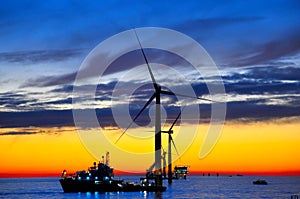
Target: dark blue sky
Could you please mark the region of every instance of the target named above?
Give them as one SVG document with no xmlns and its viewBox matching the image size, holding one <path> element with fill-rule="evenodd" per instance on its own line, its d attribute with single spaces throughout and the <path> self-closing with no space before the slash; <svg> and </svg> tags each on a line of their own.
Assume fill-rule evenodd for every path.
<svg viewBox="0 0 300 199">
<path fill-rule="evenodd" d="M 36 1 L 9 1 L 1 2 L 0 12 L 1 16 L 1 52 L 37 50 L 87 48 L 92 48 L 103 40 L 122 31 L 138 27 L 156 26 L 174 29 L 182 32 L 192 37 L 198 41 L 212 53 L 220 51 L 225 53 L 229 49 L 237 49 L 250 52 L 253 48 L 273 42 L 285 42 L 281 40 L 289 40 L 296 39 L 299 32 L 299 1 L 275 1 L 190 1 L 186 2 L 176 1 L 171 3 L 156 1 L 111 1 L 107 2 L 89 1 Z"/>
<path fill-rule="evenodd" d="M 300 2 L 296 0 L 250 1 L 173 1 L 116 1 L 51 1 L 14 0 L 0 2 L 0 74 L 0 126 L 59 125 L 69 125 L 71 114 L 70 94 L 75 75 L 82 61 L 93 48 L 102 41 L 115 34 L 129 29 L 149 26 L 169 28 L 179 31 L 191 37 L 200 43 L 204 47 L 219 66 L 229 98 L 227 119 L 266 120 L 286 117 L 299 116 L 300 82 Z M 39 123 L 39 113 L 48 118 L 49 124 Z M 199 83 L 194 85 L 195 90 L 206 87 Z M 31 114 L 33 123 L 26 122 Z M 62 111 L 60 119 L 55 116 Z"/>
</svg>

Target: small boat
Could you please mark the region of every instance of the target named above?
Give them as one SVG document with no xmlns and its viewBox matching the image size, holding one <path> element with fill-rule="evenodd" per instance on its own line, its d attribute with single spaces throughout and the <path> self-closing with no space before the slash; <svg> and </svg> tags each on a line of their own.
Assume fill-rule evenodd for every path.
<svg viewBox="0 0 300 199">
<path fill-rule="evenodd" d="M 74 174 L 68 175 L 66 170 L 63 171 L 60 181 L 62 188 L 65 193 L 76 192 L 93 192 L 91 193 L 97 192 L 101 193 L 108 192 L 138 192 L 142 191 L 151 192 L 162 192 L 166 190 L 166 187 L 161 185 L 157 185 L 154 180 L 150 181 L 152 180 L 146 178 L 140 180 L 140 183 L 126 182 L 121 179 L 114 179 L 113 167 L 110 167 L 107 162 L 102 161 L 98 163 L 94 162 L 94 165 L 87 170 L 89 171 L 81 170 L 83 171 L 78 171 Z"/>
<path fill-rule="evenodd" d="M 255 181 L 253 181 L 253 184 L 260 185 L 267 185 L 268 184 L 266 180 L 263 180 L 259 179 Z"/>
</svg>

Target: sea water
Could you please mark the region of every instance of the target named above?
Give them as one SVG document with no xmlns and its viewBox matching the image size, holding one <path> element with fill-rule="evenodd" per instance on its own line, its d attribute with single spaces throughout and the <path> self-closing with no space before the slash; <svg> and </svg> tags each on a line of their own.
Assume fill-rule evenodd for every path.
<svg viewBox="0 0 300 199">
<path fill-rule="evenodd" d="M 64 193 L 57 178 L 4 178 L 0 179 L 0 198 L 59 198 L 105 198 L 109 199 L 154 198 L 160 198 L 164 199 L 175 198 L 252 198 L 290 198 L 300 198 L 300 177 L 260 177 L 261 179 L 265 179 L 268 183 L 268 185 L 255 185 L 251 182 L 258 179 L 259 177 L 251 176 L 218 176 L 188 176 L 187 180 L 174 180 L 172 185 L 168 185 L 166 180 L 163 185 L 167 186 L 167 190 L 162 193 L 152 193 L 140 192 L 122 193 L 124 192 L 116 193 Z M 126 176 L 122 178 L 127 181 L 138 181 L 140 176 Z"/>
</svg>

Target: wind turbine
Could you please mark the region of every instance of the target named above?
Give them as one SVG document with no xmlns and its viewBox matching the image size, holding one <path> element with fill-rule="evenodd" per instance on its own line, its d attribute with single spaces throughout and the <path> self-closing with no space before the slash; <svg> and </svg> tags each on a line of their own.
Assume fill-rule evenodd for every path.
<svg viewBox="0 0 300 199">
<path fill-rule="evenodd" d="M 144 106 L 131 122 L 125 130 L 119 137 L 116 141 L 115 144 L 116 144 L 131 126 L 145 109 L 146 109 L 151 102 L 155 99 L 156 103 L 155 120 L 155 185 L 158 186 L 162 186 L 162 174 L 161 161 L 162 159 L 161 150 L 161 105 L 160 100 L 161 94 L 186 97 L 196 99 L 194 98 L 212 102 L 214 101 L 208 99 L 179 94 L 164 90 L 163 91 L 161 87 L 156 81 L 153 74 L 149 63 L 136 31 L 134 31 L 139 45 L 150 75 L 155 92 L 154 93 L 146 103 Z"/>
<path fill-rule="evenodd" d="M 175 124 L 180 116 L 181 116 L 181 112 L 180 112 L 173 123 L 172 124 L 168 131 L 160 131 L 163 133 L 168 133 L 168 183 L 171 184 L 172 184 L 172 154 L 171 150 L 172 146 L 171 147 L 172 143 L 174 147 L 178 156 L 179 156 L 179 153 L 177 149 L 171 134 L 173 134 L 173 130 L 172 129 Z M 164 167 L 165 169 L 165 164 Z"/>
<path fill-rule="evenodd" d="M 173 123 L 172 124 L 168 131 L 161 131 L 161 133 L 168 133 L 168 152 L 163 149 L 163 147 L 162 146 L 163 154 L 162 158 L 163 162 L 163 177 L 166 178 L 166 165 L 167 165 L 166 161 L 166 157 L 167 153 L 168 153 L 168 183 L 171 184 L 172 184 L 172 154 L 171 150 L 172 146 L 171 147 L 172 143 L 174 147 L 178 156 L 180 156 L 174 141 L 171 135 L 172 133 L 173 135 L 173 131 L 172 129 L 174 125 L 175 125 L 181 114 L 181 112 L 180 112 Z M 149 167 L 150 168 L 146 171 L 150 173 L 153 169 L 155 166 L 155 162 Z"/>
</svg>

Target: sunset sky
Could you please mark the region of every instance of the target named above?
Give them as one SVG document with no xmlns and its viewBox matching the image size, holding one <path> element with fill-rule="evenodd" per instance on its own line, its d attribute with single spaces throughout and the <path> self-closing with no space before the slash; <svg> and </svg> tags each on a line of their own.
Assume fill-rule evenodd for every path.
<svg viewBox="0 0 300 199">
<path fill-rule="evenodd" d="M 14 0 L 0 2 L 0 139 L 1 153 L 0 176 L 60 175 L 63 168 L 72 171 L 85 169 L 95 161 L 99 161 L 106 151 L 111 151 L 111 164 L 118 170 L 129 172 L 144 172 L 153 162 L 153 126 L 154 102 L 150 107 L 116 145 L 114 143 L 122 133 L 128 122 L 119 127 L 112 111 L 127 103 L 121 97 L 112 96 L 112 91 L 118 87 L 118 78 L 127 77 L 120 82 L 127 88 L 137 88 L 132 96 L 128 96 L 130 110 L 122 110 L 121 119 L 128 111 L 132 119 L 153 93 L 150 77 L 139 50 L 130 52 L 112 63 L 104 79 L 84 78 L 78 86 L 73 83 L 83 61 L 97 45 L 112 36 L 127 30 L 144 27 L 161 27 L 181 32 L 201 44 L 217 65 L 225 87 L 227 108 L 225 125 L 215 146 L 206 157 L 199 158 L 200 149 L 208 134 L 211 105 L 206 101 L 189 100 L 184 106 L 189 118 L 180 120 L 174 128 L 174 140 L 181 156 L 180 159 L 173 149 L 173 159 L 177 159 L 175 164 L 189 164 L 191 172 L 220 172 L 226 173 L 300 175 L 300 36 L 300 4 L 298 0 L 250 1 L 175 1 L 171 3 L 160 1 L 29 1 Z M 217 74 L 212 74 L 208 77 L 201 77 L 181 58 L 166 51 L 145 50 L 150 62 L 160 63 L 170 66 L 188 79 L 196 96 L 212 99 L 203 78 L 207 78 L 213 82 Z M 180 98 L 163 97 L 164 116 L 168 119 L 163 128 L 167 130 L 179 111 Z M 95 110 L 100 126 L 85 123 L 84 127 L 74 123 L 72 109 L 83 111 Z M 166 77 L 175 77 L 161 66 L 153 64 L 153 72 L 159 83 L 180 88 L 180 80 Z M 93 101 L 83 93 L 94 87 L 96 91 Z M 200 109 L 200 117 L 196 118 L 188 111 L 195 106 Z M 163 135 L 163 147 L 166 151 L 167 136 Z M 73 88 L 83 92 L 78 95 L 73 93 Z M 148 154 L 136 160 L 137 154 Z M 79 102 L 75 108 L 72 104 L 72 100 Z"/>
</svg>

